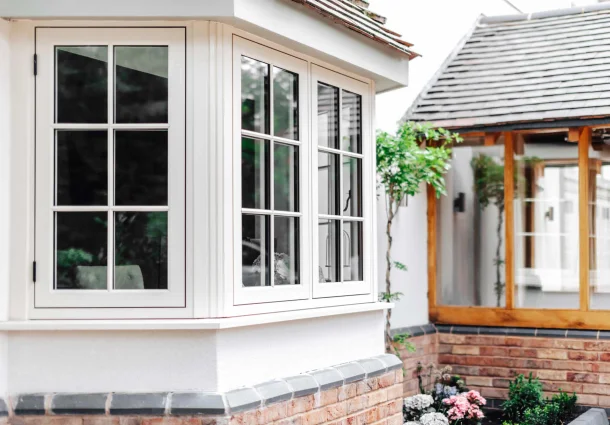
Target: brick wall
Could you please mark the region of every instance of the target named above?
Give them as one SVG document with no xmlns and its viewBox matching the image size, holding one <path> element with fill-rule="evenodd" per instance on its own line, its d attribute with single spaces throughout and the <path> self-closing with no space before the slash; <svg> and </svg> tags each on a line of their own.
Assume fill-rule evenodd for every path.
<svg viewBox="0 0 610 425">
<path fill-rule="evenodd" d="M 479 390 L 484 397 L 499 399 L 506 399 L 509 381 L 519 374 L 526 375 L 530 372 L 542 382 L 548 396 L 560 390 L 577 393 L 579 405 L 610 407 L 610 340 L 600 340 L 598 332 L 594 331 L 585 338 L 570 338 L 570 331 L 560 330 L 559 337 L 549 336 L 537 336 L 544 333 L 533 330 L 532 336 L 508 335 L 496 335 L 470 334 L 444 333 L 439 325 L 439 363 L 452 366 L 454 372 L 463 376 L 469 388 Z"/>
<path fill-rule="evenodd" d="M 360 424 L 383 425 L 402 425 L 402 388 L 403 375 L 401 369 L 387 372 L 381 375 L 352 382 L 304 396 L 274 403 L 267 403 L 261 407 L 233 414 L 190 416 L 174 416 L 170 415 L 154 416 L 111 415 L 108 411 L 98 415 L 54 415 L 51 411 L 38 416 L 16 415 L 12 412 L 6 417 L 0 417 L 0 425 L 186 425 L 316 425 L 320 424 L 337 425 Z"/>
<path fill-rule="evenodd" d="M 438 351 L 439 347 L 437 331 L 433 325 L 426 325 L 396 330 L 395 333 L 407 333 L 413 336 L 408 340 L 415 348 L 415 352 L 409 352 L 403 347 L 397 345 L 403 364 L 404 375 L 403 386 L 404 397 L 407 397 L 419 393 L 419 389 L 417 377 L 417 367 L 420 363 L 425 366 L 431 364 L 438 365 Z"/>
</svg>

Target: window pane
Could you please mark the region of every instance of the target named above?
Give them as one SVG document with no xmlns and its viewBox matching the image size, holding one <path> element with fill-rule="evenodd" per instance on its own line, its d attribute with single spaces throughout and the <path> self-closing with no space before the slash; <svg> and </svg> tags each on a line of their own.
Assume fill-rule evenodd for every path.
<svg viewBox="0 0 610 425">
<path fill-rule="evenodd" d="M 318 276 L 319 282 L 341 282 L 340 269 L 339 265 L 341 260 L 340 255 L 340 250 L 339 246 L 340 242 L 339 236 L 340 232 L 340 221 L 336 220 L 319 220 L 318 237 Z"/>
<path fill-rule="evenodd" d="M 242 57 L 241 68 L 242 129 L 254 131 L 261 133 L 268 134 L 270 129 L 269 90 L 269 65 L 246 57 Z"/>
<path fill-rule="evenodd" d="M 274 233 L 275 237 L 274 250 L 274 285 L 296 285 L 300 283 L 299 274 L 299 219 L 294 217 L 290 217 L 274 216 Z"/>
<path fill-rule="evenodd" d="M 505 245 L 504 178 L 503 145 L 489 147 L 456 147 L 453 151 L 452 166 L 446 176 L 448 196 L 440 197 L 438 211 L 438 261 L 439 303 L 446 305 L 498 307 L 505 305 L 505 283 L 504 254 Z"/>
<path fill-rule="evenodd" d="M 246 287 L 261 286 L 271 286 L 270 275 L 270 216 L 242 214 L 242 285 Z"/>
<path fill-rule="evenodd" d="M 107 154 L 108 140 L 106 131 L 57 131 L 56 136 L 56 205 L 107 205 L 107 167 Z"/>
<path fill-rule="evenodd" d="M 339 155 L 326 153 L 318 153 L 318 211 L 320 214 L 335 215 L 339 215 L 339 199 L 338 192 L 339 176 L 338 171 Z"/>
<path fill-rule="evenodd" d="M 57 46 L 55 50 L 56 56 L 56 100 L 57 104 L 56 121 L 60 123 L 108 123 L 108 48 L 104 46 Z"/>
<path fill-rule="evenodd" d="M 274 143 L 274 209 L 284 211 L 299 211 L 299 194 L 298 190 L 299 180 L 299 151 L 298 147 L 278 143 Z"/>
<path fill-rule="evenodd" d="M 107 289 L 107 212 L 56 212 L 56 270 L 55 289 Z"/>
<path fill-rule="evenodd" d="M 270 161 L 269 142 L 264 140 L 245 138 L 242 138 L 242 161 L 241 165 L 242 181 L 242 208 L 270 209 L 270 187 Z"/>
<path fill-rule="evenodd" d="M 361 159 L 353 158 L 343 155 L 343 179 L 342 183 L 343 187 L 342 194 L 342 214 L 345 216 L 353 216 L 362 217 L 362 199 L 361 194 L 362 174 Z"/>
<path fill-rule="evenodd" d="M 338 88 L 319 83 L 318 84 L 318 145 L 331 148 L 339 149 L 339 116 L 338 112 L 339 106 L 339 90 Z"/>
<path fill-rule="evenodd" d="M 343 272 L 343 281 L 363 281 L 363 275 L 362 239 L 363 235 L 362 228 L 362 222 L 343 222 L 342 247 L 342 258 L 343 262 L 342 266 Z"/>
<path fill-rule="evenodd" d="M 168 201 L 168 139 L 167 131 L 115 131 L 115 201 L 116 205 L 167 205 Z"/>
<path fill-rule="evenodd" d="M 168 123 L 168 46 L 116 46 L 115 51 L 116 86 L 115 95 L 115 123 Z"/>
<path fill-rule="evenodd" d="M 116 212 L 115 217 L 115 255 L 114 288 L 119 290 L 126 289 L 168 289 L 168 283 L 167 218 L 168 212 Z"/>
<path fill-rule="evenodd" d="M 347 91 L 342 90 L 342 149 L 346 151 L 361 153 L 362 124 L 361 111 L 361 96 Z"/>
<path fill-rule="evenodd" d="M 589 192 L 591 198 L 589 216 L 591 230 L 590 235 L 590 303 L 591 309 L 599 309 L 610 310 L 610 161 L 600 159 L 598 151 L 590 151 L 590 185 L 595 185 Z"/>
<path fill-rule="evenodd" d="M 534 135 L 528 136 L 522 152 L 517 152 L 515 159 L 515 191 L 514 212 L 515 246 L 515 306 L 527 308 L 579 309 L 579 200 L 578 149 L 577 144 L 565 142 L 566 134 L 558 133 L 540 136 Z"/>
<path fill-rule="evenodd" d="M 299 140 L 298 115 L 298 75 L 294 73 L 275 67 L 273 68 L 274 112 L 274 135 L 281 137 L 295 140 Z"/>
</svg>

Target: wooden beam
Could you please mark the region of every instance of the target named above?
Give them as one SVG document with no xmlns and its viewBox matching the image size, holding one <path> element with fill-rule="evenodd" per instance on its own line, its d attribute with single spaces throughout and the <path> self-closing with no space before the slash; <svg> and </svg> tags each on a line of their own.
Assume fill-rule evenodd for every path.
<svg viewBox="0 0 610 425">
<path fill-rule="evenodd" d="M 568 142 L 575 143 L 579 142 L 583 128 L 569 128 L 568 133 Z"/>
<path fill-rule="evenodd" d="M 435 191 L 433 187 L 429 185 L 427 187 L 427 231 L 428 235 L 427 248 L 427 254 L 428 260 L 427 264 L 428 280 L 428 306 L 430 310 L 436 307 L 437 301 L 437 200 Z"/>
<path fill-rule="evenodd" d="M 515 171 L 514 166 L 514 154 L 515 134 L 507 131 L 504 135 L 504 194 L 505 217 L 505 283 L 506 309 L 514 309 L 514 202 L 514 175 Z"/>
<path fill-rule="evenodd" d="M 484 146 L 494 146 L 497 142 L 498 139 L 500 135 L 500 133 L 485 133 L 484 142 Z"/>
<path fill-rule="evenodd" d="M 579 134 L 578 143 L 579 186 L 579 257 L 580 299 L 580 311 L 589 311 L 589 294 L 590 282 L 589 278 L 590 268 L 589 220 L 589 147 L 591 146 L 592 132 L 591 127 L 584 127 Z"/>
</svg>

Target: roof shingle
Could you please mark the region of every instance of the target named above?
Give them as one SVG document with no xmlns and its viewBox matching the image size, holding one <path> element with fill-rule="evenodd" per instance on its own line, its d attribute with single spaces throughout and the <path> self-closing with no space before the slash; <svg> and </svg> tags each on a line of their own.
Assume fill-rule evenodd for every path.
<svg viewBox="0 0 610 425">
<path fill-rule="evenodd" d="M 526 122 L 601 117 L 610 116 L 610 5 L 605 4 L 525 15 L 498 17 L 480 17 L 417 98 L 404 116 L 403 120 L 430 121 L 435 125 L 450 128 L 477 127 Z"/>
</svg>

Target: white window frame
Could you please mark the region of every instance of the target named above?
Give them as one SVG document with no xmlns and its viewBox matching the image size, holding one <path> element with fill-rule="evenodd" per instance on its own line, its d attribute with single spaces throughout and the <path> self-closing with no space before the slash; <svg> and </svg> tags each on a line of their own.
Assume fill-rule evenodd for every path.
<svg viewBox="0 0 610 425">
<path fill-rule="evenodd" d="M 349 156 L 361 159 L 362 175 L 361 195 L 362 199 L 362 218 L 357 218 L 344 216 L 345 220 L 341 220 L 341 236 L 343 231 L 343 223 L 351 221 L 362 221 L 362 247 L 363 281 L 319 282 L 316 275 L 313 286 L 313 298 L 321 298 L 360 295 L 370 294 L 373 290 L 374 268 L 372 264 L 374 241 L 372 217 L 374 217 L 372 198 L 375 192 L 374 183 L 375 179 L 374 168 L 374 142 L 371 138 L 371 103 L 370 88 L 367 84 L 342 74 L 320 66 L 312 64 L 311 68 L 312 80 L 311 88 L 312 128 L 312 167 L 314 192 L 317 193 L 318 183 L 318 152 L 329 152 L 344 155 L 346 151 L 327 148 L 318 149 L 317 137 L 318 133 L 317 107 L 318 103 L 318 83 L 325 84 L 360 95 L 362 100 L 361 110 L 362 130 L 362 154 L 350 153 Z M 318 219 L 337 219 L 336 216 L 318 215 L 318 196 L 313 196 L 312 202 L 315 227 L 312 233 L 314 255 L 313 259 L 314 267 L 317 271 L 319 258 L 317 250 L 319 244 Z M 342 97 L 340 91 L 339 100 L 339 141 L 342 137 Z M 339 165 L 340 174 L 344 173 L 342 160 Z M 342 193 L 342 180 L 338 184 Z"/>
<path fill-rule="evenodd" d="M 119 27 L 83 28 L 37 28 L 36 53 L 38 57 L 38 75 L 36 81 L 36 229 L 35 259 L 37 267 L 37 279 L 34 291 L 34 310 L 70 308 L 80 312 L 88 308 L 186 308 L 186 238 L 185 224 L 186 204 L 185 186 L 186 182 L 185 160 L 186 156 L 186 50 L 185 28 L 131 28 Z M 168 210 L 168 290 L 54 290 L 54 232 L 53 219 L 55 211 L 100 211 L 105 209 L 113 211 Z M 168 129 L 168 207 L 53 207 L 54 179 L 54 142 L 56 129 L 94 129 L 107 130 L 109 147 L 108 154 L 109 185 L 108 195 L 111 200 L 113 188 L 113 162 L 111 146 L 114 142 L 114 130 L 143 129 Z M 113 45 L 168 45 L 169 53 L 168 124 L 113 124 L 114 79 Z M 108 79 L 109 95 L 107 124 L 54 124 L 54 90 L 55 66 L 54 49 L 55 45 L 108 45 L 109 58 L 108 67 Z M 113 232 L 109 232 L 109 247 L 113 245 Z M 109 248 L 109 264 L 113 264 L 113 254 Z"/>
<path fill-rule="evenodd" d="M 309 116 L 308 95 L 309 73 L 307 61 L 270 48 L 235 35 L 233 39 L 233 157 L 234 180 L 233 189 L 234 268 L 233 289 L 233 305 L 253 304 L 308 299 L 311 291 L 310 230 L 310 202 L 311 194 L 309 188 L 310 171 L 309 132 Z M 242 283 L 242 252 L 241 218 L 244 211 L 261 214 L 260 210 L 242 209 L 241 202 L 241 155 L 242 135 L 258 139 L 268 140 L 271 145 L 276 141 L 299 147 L 299 212 L 293 213 L 282 212 L 280 216 L 290 216 L 299 217 L 300 231 L 299 267 L 300 277 L 298 285 L 288 285 L 244 287 Z M 241 61 L 243 56 L 266 63 L 270 66 L 270 106 L 270 124 L 269 135 L 243 130 L 241 124 Z M 298 74 L 299 104 L 299 141 L 273 136 L 273 83 L 272 79 L 274 66 Z M 273 242 L 269 251 L 273 253 Z M 270 272 L 273 280 L 273 268 Z M 273 163 L 273 155 L 269 160 Z"/>
</svg>

